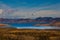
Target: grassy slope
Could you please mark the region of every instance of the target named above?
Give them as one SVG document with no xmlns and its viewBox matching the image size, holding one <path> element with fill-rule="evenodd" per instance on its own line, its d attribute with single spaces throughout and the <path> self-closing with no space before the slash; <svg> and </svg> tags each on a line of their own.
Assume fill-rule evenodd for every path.
<svg viewBox="0 0 60 40">
<path fill-rule="evenodd" d="M 29 30 L 31 29 L 11 29 L 3 28 L 5 29 L 1 28 L 0 31 L 0 40 L 59 40 L 60 38 L 60 30 L 38 30 L 34 29 L 33 31 L 33 29 Z"/>
</svg>

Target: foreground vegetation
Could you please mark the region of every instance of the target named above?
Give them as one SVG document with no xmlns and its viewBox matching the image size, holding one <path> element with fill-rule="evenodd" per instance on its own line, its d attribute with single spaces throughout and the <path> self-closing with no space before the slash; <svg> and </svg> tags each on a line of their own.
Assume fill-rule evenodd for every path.
<svg viewBox="0 0 60 40">
<path fill-rule="evenodd" d="M 8 28 L 10 29 L 6 28 L 0 28 L 0 40 L 60 40 L 60 30 L 43 30 L 31 29 L 14 29 L 10 28 L 12 29 Z"/>
</svg>

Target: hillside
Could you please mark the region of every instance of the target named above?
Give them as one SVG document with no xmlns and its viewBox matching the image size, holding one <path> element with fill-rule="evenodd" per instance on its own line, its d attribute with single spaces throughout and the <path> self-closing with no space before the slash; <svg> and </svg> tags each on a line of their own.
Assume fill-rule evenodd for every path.
<svg viewBox="0 0 60 40">
<path fill-rule="evenodd" d="M 60 38 L 60 30 L 39 30 L 33 29 L 35 30 L 31 29 L 15 29 L 11 28 L 13 29 L 8 28 L 10 29 L 5 28 L 1 28 L 0 31 L 0 40 L 59 40 Z"/>
</svg>

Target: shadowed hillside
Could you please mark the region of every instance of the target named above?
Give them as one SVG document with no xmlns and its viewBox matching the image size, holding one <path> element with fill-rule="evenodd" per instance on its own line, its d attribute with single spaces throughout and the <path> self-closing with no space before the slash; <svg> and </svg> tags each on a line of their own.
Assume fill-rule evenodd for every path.
<svg viewBox="0 0 60 40">
<path fill-rule="evenodd" d="M 60 30 L 43 30 L 31 29 L 14 29 L 10 28 L 12 29 L 8 28 L 10 29 L 5 28 L 1 28 L 0 31 L 0 40 L 60 40 Z"/>
</svg>

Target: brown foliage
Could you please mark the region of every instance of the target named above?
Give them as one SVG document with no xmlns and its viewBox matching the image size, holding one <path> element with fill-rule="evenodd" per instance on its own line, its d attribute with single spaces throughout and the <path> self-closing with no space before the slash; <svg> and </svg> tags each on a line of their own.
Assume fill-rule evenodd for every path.
<svg viewBox="0 0 60 40">
<path fill-rule="evenodd" d="M 37 30 L 33 29 L 35 30 L 31 29 L 32 30 L 28 29 L 0 29 L 0 40 L 60 40 L 60 30 Z"/>
</svg>

